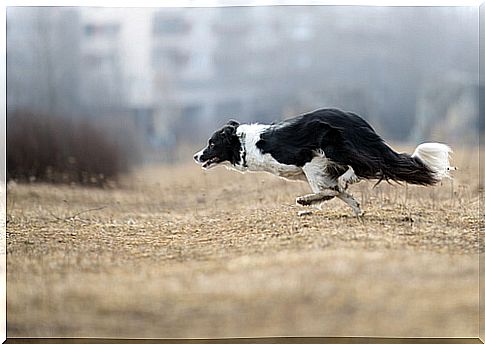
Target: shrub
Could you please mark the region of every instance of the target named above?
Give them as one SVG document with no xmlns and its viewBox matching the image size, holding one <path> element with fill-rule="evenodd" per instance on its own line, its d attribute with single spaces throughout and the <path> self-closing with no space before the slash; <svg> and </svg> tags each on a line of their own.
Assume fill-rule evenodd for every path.
<svg viewBox="0 0 485 344">
<path fill-rule="evenodd" d="M 7 115 L 7 179 L 21 181 L 38 181 L 58 183 L 76 183 L 101 186 L 110 181 L 116 181 L 120 174 L 128 170 L 133 157 L 125 154 L 119 138 L 107 129 L 86 120 L 68 118 L 57 116 L 45 115 L 28 112 L 15 112 Z M 129 146 L 127 137 L 123 137 L 123 142 Z"/>
</svg>

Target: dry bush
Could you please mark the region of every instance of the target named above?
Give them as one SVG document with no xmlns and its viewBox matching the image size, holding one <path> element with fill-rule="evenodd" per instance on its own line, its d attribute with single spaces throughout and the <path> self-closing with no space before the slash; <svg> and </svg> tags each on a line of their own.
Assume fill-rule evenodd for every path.
<svg viewBox="0 0 485 344">
<path fill-rule="evenodd" d="M 132 156 L 125 154 L 125 150 L 118 137 L 105 128 L 84 120 L 26 112 L 18 112 L 7 115 L 7 179 L 21 181 L 37 181 L 57 183 L 79 183 L 85 185 L 91 185 L 102 186 L 111 181 L 116 181 L 120 174 L 127 171 L 133 161 Z M 130 146 L 128 137 L 123 137 L 125 145 Z"/>
</svg>

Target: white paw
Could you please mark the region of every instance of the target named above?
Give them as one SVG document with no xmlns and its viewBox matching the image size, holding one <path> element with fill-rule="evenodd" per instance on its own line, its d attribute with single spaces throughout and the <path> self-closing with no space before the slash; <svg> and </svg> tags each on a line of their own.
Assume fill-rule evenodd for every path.
<svg viewBox="0 0 485 344">
<path fill-rule="evenodd" d="M 360 179 L 355 173 L 354 171 L 350 166 L 349 169 L 342 175 L 338 178 L 338 183 L 340 188 L 346 190 L 350 184 L 352 184 L 356 183 L 360 181 Z"/>
<path fill-rule="evenodd" d="M 298 212 L 298 216 L 306 216 L 311 215 L 314 213 L 310 210 L 305 210 L 307 211 L 300 211 Z"/>
</svg>

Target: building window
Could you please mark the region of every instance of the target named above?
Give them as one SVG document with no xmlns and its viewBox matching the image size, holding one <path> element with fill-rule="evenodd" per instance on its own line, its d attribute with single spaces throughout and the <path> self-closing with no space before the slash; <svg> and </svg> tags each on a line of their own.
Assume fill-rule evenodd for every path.
<svg viewBox="0 0 485 344">
<path fill-rule="evenodd" d="M 120 29 L 119 24 L 111 23 L 108 23 L 104 24 L 88 24 L 84 26 L 84 32 L 85 36 L 93 38 L 96 37 L 114 37 L 118 34 Z"/>
<path fill-rule="evenodd" d="M 172 17 L 156 16 L 153 21 L 152 26 L 152 31 L 154 35 L 177 34 L 185 34 L 189 32 L 191 28 L 191 24 L 183 18 Z"/>
<path fill-rule="evenodd" d="M 114 65 L 115 63 L 115 58 L 113 55 L 97 54 L 87 54 L 84 56 L 84 60 L 87 65 L 91 67 L 97 67 L 109 65 Z"/>
<path fill-rule="evenodd" d="M 154 67 L 160 66 L 180 68 L 184 67 L 188 64 L 190 57 L 188 53 L 182 50 L 175 48 L 164 48 L 162 49 L 155 49 L 152 54 L 152 62 Z"/>
</svg>

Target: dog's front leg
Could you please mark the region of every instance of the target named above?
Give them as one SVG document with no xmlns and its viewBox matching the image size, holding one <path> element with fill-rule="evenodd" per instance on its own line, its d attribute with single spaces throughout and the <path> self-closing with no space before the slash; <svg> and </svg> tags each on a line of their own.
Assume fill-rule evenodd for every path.
<svg viewBox="0 0 485 344">
<path fill-rule="evenodd" d="M 304 206 L 308 206 L 316 204 L 314 203 L 319 203 L 330 200 L 331 199 L 340 194 L 338 191 L 331 189 L 325 189 L 321 191 L 320 192 L 306 195 L 297 198 L 296 200 L 297 204 L 303 205 Z"/>
</svg>

